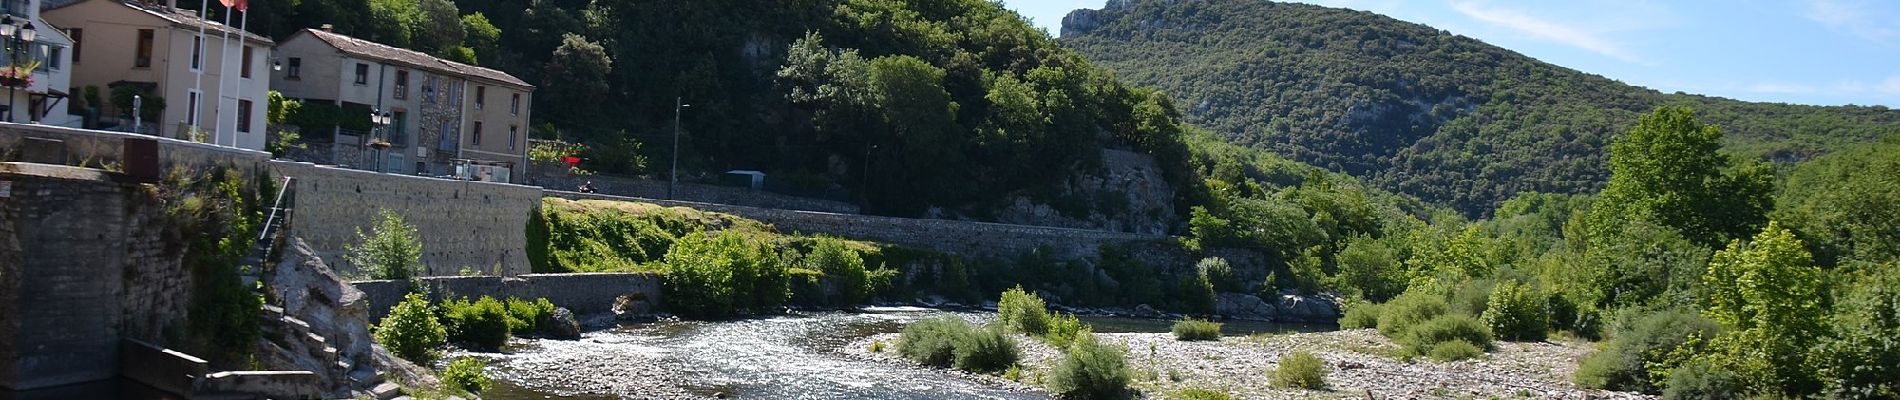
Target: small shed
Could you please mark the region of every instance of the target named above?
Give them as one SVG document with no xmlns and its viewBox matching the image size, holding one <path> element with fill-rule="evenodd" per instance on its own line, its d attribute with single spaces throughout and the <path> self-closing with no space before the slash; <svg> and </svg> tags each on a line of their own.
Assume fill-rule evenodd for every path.
<svg viewBox="0 0 1900 400">
<path fill-rule="evenodd" d="M 760 171 L 748 170 L 732 170 L 724 173 L 720 180 L 721 184 L 728 186 L 741 187 L 745 187 L 751 190 L 761 190 L 763 186 L 766 174 Z"/>
</svg>

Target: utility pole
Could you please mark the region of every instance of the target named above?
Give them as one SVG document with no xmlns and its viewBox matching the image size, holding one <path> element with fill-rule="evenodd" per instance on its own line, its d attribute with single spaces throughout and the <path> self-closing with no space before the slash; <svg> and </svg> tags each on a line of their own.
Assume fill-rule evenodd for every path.
<svg viewBox="0 0 1900 400">
<path fill-rule="evenodd" d="M 676 199 L 675 195 L 677 182 L 677 168 L 679 152 L 679 139 L 681 110 L 685 107 L 691 106 L 683 103 L 683 97 L 676 97 L 676 110 L 673 139 L 672 157 L 668 190 L 668 199 L 672 200 Z"/>
</svg>

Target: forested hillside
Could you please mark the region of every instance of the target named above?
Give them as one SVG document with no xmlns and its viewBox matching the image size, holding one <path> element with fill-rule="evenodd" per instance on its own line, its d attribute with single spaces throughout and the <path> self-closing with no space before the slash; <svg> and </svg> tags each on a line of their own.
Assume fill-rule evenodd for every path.
<svg viewBox="0 0 1900 400">
<path fill-rule="evenodd" d="M 953 214 L 983 215 L 989 201 L 1020 195 L 1045 204 L 1059 201 L 1044 189 L 1099 168 L 1104 147 L 1156 155 L 1171 182 L 1189 182 L 1176 114 L 1162 96 L 1120 83 L 999 4 L 980 0 L 897 1 L 893 0 L 699 1 L 588 0 L 272 0 L 259 25 L 275 37 L 327 22 L 338 32 L 498 68 L 539 86 L 534 96 L 535 135 L 586 144 L 582 167 L 600 172 L 630 174 L 662 172 L 670 153 L 677 99 L 689 105 L 680 109 L 683 177 L 735 169 L 755 169 L 814 191 L 846 189 L 875 213 L 913 216 L 938 206 Z"/>
<path fill-rule="evenodd" d="M 1725 128 L 1725 149 L 1741 158 L 1793 162 L 1881 137 L 1900 136 L 1900 112 L 1882 107 L 1825 107 L 1755 103 L 1685 94 L 1666 94 L 1546 63 L 1463 36 L 1367 12 L 1253 0 L 1133 0 L 1112 2 L 1106 10 L 1079 10 L 1064 20 L 1062 41 L 1132 83 L 1159 88 L 1181 104 L 1189 122 L 1213 130 L 1227 140 L 1368 179 L 1378 185 L 1479 216 L 1520 192 L 1589 193 L 1600 189 L 1608 177 L 1607 150 L 1611 137 L 1635 122 L 1637 116 L 1661 105 L 1684 105 L 1697 109 L 1699 118 Z"/>
</svg>

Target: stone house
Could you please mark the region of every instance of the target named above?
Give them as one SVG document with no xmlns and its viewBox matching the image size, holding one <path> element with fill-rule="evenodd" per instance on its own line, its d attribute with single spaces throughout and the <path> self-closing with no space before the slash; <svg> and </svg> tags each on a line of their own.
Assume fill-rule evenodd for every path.
<svg viewBox="0 0 1900 400">
<path fill-rule="evenodd" d="M 268 38 L 219 23 L 199 18 L 196 11 L 176 8 L 176 0 L 163 2 L 131 0 L 58 0 L 42 9 L 42 17 L 68 34 L 73 44 L 71 88 L 96 88 L 103 102 L 112 102 L 111 90 L 130 87 L 144 90 L 142 106 L 165 105 L 157 118 L 141 118 L 136 129 L 131 126 L 131 110 L 114 105 L 101 112 L 124 130 L 190 140 L 194 129 L 207 133 L 202 139 L 213 144 L 256 150 L 264 149 L 268 85 L 264 70 L 269 68 L 274 43 Z"/>
<path fill-rule="evenodd" d="M 511 172 L 525 170 L 532 85 L 500 71 L 450 61 L 415 51 L 393 47 L 320 29 L 304 29 L 283 40 L 277 50 L 285 65 L 272 73 L 273 86 L 286 96 L 307 102 L 330 103 L 350 112 L 387 112 L 389 125 L 363 132 L 337 127 L 327 162 L 386 172 L 519 182 L 524 174 Z M 388 149 L 376 150 L 366 144 L 378 141 L 389 143 Z"/>
</svg>

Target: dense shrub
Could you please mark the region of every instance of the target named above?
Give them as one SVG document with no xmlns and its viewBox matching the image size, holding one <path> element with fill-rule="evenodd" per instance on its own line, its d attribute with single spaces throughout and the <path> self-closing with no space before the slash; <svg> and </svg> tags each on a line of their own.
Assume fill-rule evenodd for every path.
<svg viewBox="0 0 1900 400">
<path fill-rule="evenodd" d="M 1051 369 L 1046 381 L 1049 390 L 1062 398 L 1077 399 L 1119 399 L 1126 393 L 1131 378 L 1126 361 L 1126 350 L 1121 347 L 1102 343 L 1092 335 L 1079 336 L 1075 342 L 1064 354 L 1061 360 Z"/>
<path fill-rule="evenodd" d="M 388 315 L 381 320 L 373 335 L 374 339 L 399 357 L 421 364 L 427 364 L 435 360 L 439 353 L 437 349 L 446 342 L 446 333 L 444 328 L 437 320 L 433 308 L 421 294 L 411 293 L 406 295 L 404 300 L 393 307 Z"/>
<path fill-rule="evenodd" d="M 1441 343 L 1458 340 L 1463 340 L 1482 349 L 1489 349 L 1491 341 L 1491 331 L 1476 319 L 1460 314 L 1449 314 L 1437 317 L 1409 329 L 1398 341 L 1410 355 L 1428 355 L 1432 349 Z"/>
<path fill-rule="evenodd" d="M 845 241 L 836 238 L 820 237 L 815 242 L 811 251 L 804 259 L 807 268 L 822 272 L 838 289 L 839 298 L 837 304 L 853 306 L 869 301 L 871 290 L 870 280 L 862 258 L 858 252 L 847 247 Z"/>
<path fill-rule="evenodd" d="M 1323 360 L 1306 351 L 1296 351 L 1281 357 L 1278 362 L 1279 366 L 1272 371 L 1271 382 L 1275 387 L 1315 390 L 1323 389 L 1326 385 L 1325 378 L 1327 370 Z"/>
<path fill-rule="evenodd" d="M 1586 388 L 1653 393 L 1659 393 L 1660 386 L 1650 380 L 1647 365 L 1661 362 L 1668 353 L 1683 345 L 1693 335 L 1705 338 L 1714 337 L 1721 329 L 1717 323 L 1690 310 L 1666 310 L 1648 314 L 1631 314 L 1634 322 L 1622 323 L 1602 349 L 1581 361 L 1576 372 L 1576 382 Z"/>
<path fill-rule="evenodd" d="M 999 322 L 1012 331 L 1034 336 L 1044 335 L 1048 330 L 1049 318 L 1044 301 L 1036 295 L 1025 291 L 1020 285 L 1004 291 L 998 303 L 998 316 Z"/>
<path fill-rule="evenodd" d="M 1180 276 L 1170 297 L 1174 300 L 1174 307 L 1179 311 L 1191 314 L 1210 314 L 1215 311 L 1216 293 L 1212 282 L 1206 275 L 1197 273 L 1190 275 Z"/>
<path fill-rule="evenodd" d="M 1225 259 L 1218 257 L 1209 257 L 1201 260 L 1196 264 L 1197 269 L 1214 287 L 1219 292 L 1242 292 L 1245 285 L 1237 276 L 1233 268 Z"/>
<path fill-rule="evenodd" d="M 1398 338 L 1413 326 L 1447 313 L 1448 306 L 1443 298 L 1437 295 L 1420 291 L 1407 291 L 1384 305 L 1378 319 L 1378 328 L 1381 333 L 1389 337 Z"/>
<path fill-rule="evenodd" d="M 1064 314 L 1057 312 L 1050 320 L 1048 331 L 1042 338 L 1050 344 L 1059 348 L 1065 348 L 1072 344 L 1078 336 L 1091 335 L 1091 327 L 1083 323 L 1073 314 Z"/>
<path fill-rule="evenodd" d="M 538 298 L 532 301 L 516 298 L 509 298 L 506 303 L 509 331 L 515 335 L 523 335 L 535 332 L 539 332 L 542 328 L 539 322 L 553 313 L 556 307 L 550 302 L 544 298 Z"/>
<path fill-rule="evenodd" d="M 490 379 L 485 374 L 486 363 L 473 357 L 462 357 L 451 362 L 443 372 L 441 377 L 443 382 L 453 389 L 465 392 L 478 393 L 487 389 L 491 383 Z"/>
<path fill-rule="evenodd" d="M 488 296 L 484 296 L 472 302 L 465 298 L 444 303 L 442 309 L 443 324 L 447 329 L 449 341 L 466 344 L 478 349 L 491 350 L 498 349 L 505 343 L 511 332 L 511 318 L 507 305 L 503 302 Z"/>
<path fill-rule="evenodd" d="M 359 227 L 355 231 L 359 244 L 346 245 L 345 259 L 362 273 L 373 279 L 405 279 L 422 275 L 425 268 L 420 261 L 421 251 L 421 242 L 415 226 L 404 222 L 401 215 L 387 209 L 378 209 L 377 214 L 370 233 L 366 234 Z"/>
<path fill-rule="evenodd" d="M 955 336 L 954 345 L 954 367 L 960 370 L 985 373 L 1002 371 L 1014 365 L 1020 356 L 1014 339 L 1005 334 L 1000 327 L 986 329 L 977 329 Z"/>
<path fill-rule="evenodd" d="M 1172 327 L 1172 332 L 1175 338 L 1180 341 L 1218 341 L 1221 337 L 1221 323 L 1191 318 L 1176 321 Z"/>
<path fill-rule="evenodd" d="M 1480 357 L 1484 355 L 1484 350 L 1471 342 L 1461 339 L 1455 339 L 1453 340 L 1441 342 L 1433 346 L 1425 355 L 1431 359 L 1443 362 L 1447 362 Z"/>
<path fill-rule="evenodd" d="M 1491 294 L 1497 282 L 1490 279 L 1474 279 L 1459 282 L 1451 287 L 1446 295 L 1449 312 L 1475 316 L 1481 315 L 1489 307 Z"/>
<path fill-rule="evenodd" d="M 946 316 L 918 321 L 907 326 L 900 335 L 896 344 L 897 352 L 907 358 L 924 365 L 942 367 L 951 367 L 956 359 L 956 346 L 961 336 L 973 334 L 974 329 L 969 323 L 953 316 Z"/>
<path fill-rule="evenodd" d="M 1225 392 L 1211 389 L 1194 388 L 1180 390 L 1169 394 L 1167 398 L 1170 400 L 1228 400 L 1232 397 Z"/>
<path fill-rule="evenodd" d="M 1719 400 L 1739 398 L 1743 392 L 1740 378 L 1735 372 L 1720 365 L 1704 360 L 1695 360 L 1687 362 L 1673 370 L 1669 375 L 1663 394 L 1663 399 L 1676 400 Z"/>
<path fill-rule="evenodd" d="M 702 231 L 682 236 L 672 244 L 665 256 L 666 278 L 663 282 L 669 308 L 682 315 L 698 318 L 717 318 L 731 316 L 742 310 L 773 311 L 791 296 L 787 267 L 768 243 L 740 232 L 727 231 L 715 237 Z"/>
<path fill-rule="evenodd" d="M 1490 297 L 1488 306 L 1480 318 L 1499 338 L 1514 341 L 1541 341 L 1547 337 L 1549 315 L 1544 307 L 1548 300 L 1540 296 L 1529 286 L 1515 281 L 1507 280 L 1496 285 Z"/>
<path fill-rule="evenodd" d="M 1835 336 L 1824 341 L 1810 358 L 1819 365 L 1816 374 L 1823 384 L 1823 394 L 1832 398 L 1900 398 L 1900 265 L 1877 266 L 1874 275 L 1859 279 L 1834 307 L 1834 316 L 1830 321 Z"/>
<path fill-rule="evenodd" d="M 1365 302 L 1359 302 L 1347 306 L 1344 314 L 1339 323 L 1341 329 L 1357 329 L 1376 328 L 1383 308 L 1381 304 Z"/>
</svg>

